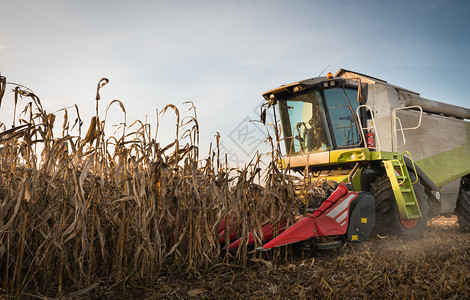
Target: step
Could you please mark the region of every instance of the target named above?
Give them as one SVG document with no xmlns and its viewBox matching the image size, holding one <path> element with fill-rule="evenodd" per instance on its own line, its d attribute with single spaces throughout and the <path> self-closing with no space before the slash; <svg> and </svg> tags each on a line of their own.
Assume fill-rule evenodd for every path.
<svg viewBox="0 0 470 300">
<path fill-rule="evenodd" d="M 339 240 L 336 240 L 334 241 L 322 243 L 315 243 L 315 244 L 319 250 L 333 249 L 336 248 L 340 247 L 342 244 L 343 243 Z"/>
</svg>

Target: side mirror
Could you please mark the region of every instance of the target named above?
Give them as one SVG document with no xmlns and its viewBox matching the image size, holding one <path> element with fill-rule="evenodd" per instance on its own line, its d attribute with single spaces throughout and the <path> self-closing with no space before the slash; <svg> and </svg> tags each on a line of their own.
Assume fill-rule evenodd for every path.
<svg viewBox="0 0 470 300">
<path fill-rule="evenodd" d="M 260 120 L 265 126 L 266 120 L 266 109 L 263 109 L 261 112 L 260 116 Z"/>
<path fill-rule="evenodd" d="M 357 99 L 358 103 L 364 104 L 365 102 L 366 104 L 368 89 L 368 84 L 363 83 L 359 83 L 358 88 Z"/>
<path fill-rule="evenodd" d="M 6 83 L 6 77 L 0 75 L 0 107 L 1 105 L 2 99 L 5 91 Z"/>
</svg>

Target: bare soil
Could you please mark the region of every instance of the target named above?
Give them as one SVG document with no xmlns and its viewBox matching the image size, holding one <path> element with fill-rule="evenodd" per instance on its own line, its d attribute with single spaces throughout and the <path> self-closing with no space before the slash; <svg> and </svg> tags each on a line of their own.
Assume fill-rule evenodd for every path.
<svg viewBox="0 0 470 300">
<path fill-rule="evenodd" d="M 404 240 L 394 237 L 372 237 L 361 243 L 344 245 L 340 248 L 332 250 L 310 250 L 304 246 L 303 250 L 290 251 L 288 258 L 281 261 L 272 261 L 253 254 L 247 266 L 242 268 L 233 264 L 218 265 L 196 275 L 169 274 L 161 276 L 153 286 L 140 286 L 136 284 L 114 285 L 103 282 L 91 287 L 89 291 L 69 293 L 69 296 L 92 298 L 106 298 L 191 299 L 238 299 L 242 298 L 257 299 L 308 299 L 312 298 L 333 299 L 462 299 L 470 297 L 470 234 L 459 230 L 454 218 L 443 218 L 430 222 L 423 238 L 418 240 Z"/>
</svg>

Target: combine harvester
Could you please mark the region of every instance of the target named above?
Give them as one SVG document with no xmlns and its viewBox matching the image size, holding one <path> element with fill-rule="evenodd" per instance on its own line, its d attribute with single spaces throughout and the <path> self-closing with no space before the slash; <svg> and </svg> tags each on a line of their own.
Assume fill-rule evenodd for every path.
<svg viewBox="0 0 470 300">
<path fill-rule="evenodd" d="M 365 240 L 372 232 L 416 238 L 422 235 L 429 217 L 455 214 L 462 229 L 470 231 L 470 121 L 470 109 L 421 98 L 418 93 L 390 84 L 383 80 L 341 68 L 334 76 L 330 73 L 325 77 L 319 77 L 284 85 L 263 94 L 267 102 L 261 115 L 264 123 L 267 108 L 278 109 L 285 147 L 286 155 L 282 160 L 282 166 L 303 174 L 308 180 L 297 186 L 297 195 L 303 200 L 305 214 L 300 216 L 292 226 L 285 228 L 285 219 L 275 224 L 265 224 L 262 228 L 262 235 L 255 231 L 249 233 L 247 244 L 254 244 L 256 235 L 269 242 L 257 249 L 264 250 L 300 241 L 311 240 L 320 248 L 334 248 L 345 242 L 356 242 Z M 326 200 L 314 192 L 329 185 L 337 188 Z M 229 249 L 239 248 L 241 240 L 232 235 Z M 274 228 L 281 233 L 272 240 Z M 219 240 L 223 241 L 224 231 L 221 227 Z"/>
</svg>

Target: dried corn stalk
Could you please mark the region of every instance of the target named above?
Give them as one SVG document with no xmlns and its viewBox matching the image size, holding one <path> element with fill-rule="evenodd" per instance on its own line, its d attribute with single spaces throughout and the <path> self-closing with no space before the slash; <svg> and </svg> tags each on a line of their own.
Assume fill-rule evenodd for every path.
<svg viewBox="0 0 470 300">
<path fill-rule="evenodd" d="M 182 117 L 174 105 L 167 105 L 162 112 L 173 110 L 177 117 L 175 141 L 163 148 L 151 134 L 151 125 L 139 121 L 131 125 L 122 122 L 122 136 L 105 136 L 106 115 L 102 122 L 98 115 L 98 102 L 101 98 L 99 91 L 109 80 L 102 78 L 97 87 L 97 115 L 92 118 L 86 135 L 81 139 L 82 121 L 76 107 L 77 116 L 72 126 L 69 122 L 72 113 L 65 109 L 61 137 L 54 136 L 53 126 L 59 122 L 57 116 L 45 112 L 38 97 L 32 93 L 15 88 L 16 100 L 28 99 L 32 100 L 18 118 L 18 126 L 0 133 L 0 268 L 1 288 L 10 295 L 19 295 L 34 286 L 41 288 L 44 295 L 55 286 L 59 296 L 66 282 L 78 289 L 87 287 L 101 278 L 119 281 L 143 279 L 155 280 L 160 274 L 176 270 L 194 272 L 226 260 L 246 262 L 247 252 L 246 246 L 234 255 L 224 251 L 218 241 L 218 224 L 228 216 L 242 229 L 241 236 L 245 239 L 249 230 L 260 228 L 263 223 L 277 221 L 286 216 L 292 221 L 292 198 L 295 192 L 285 173 L 277 168 L 275 150 L 269 166 L 263 167 L 258 154 L 245 169 L 229 170 L 218 149 L 209 153 L 209 157 L 201 161 L 199 154 L 199 129 L 195 108 L 192 104 L 186 113 L 195 115 Z M 116 102 L 126 116 L 123 103 L 115 99 L 108 107 Z"/>
</svg>

